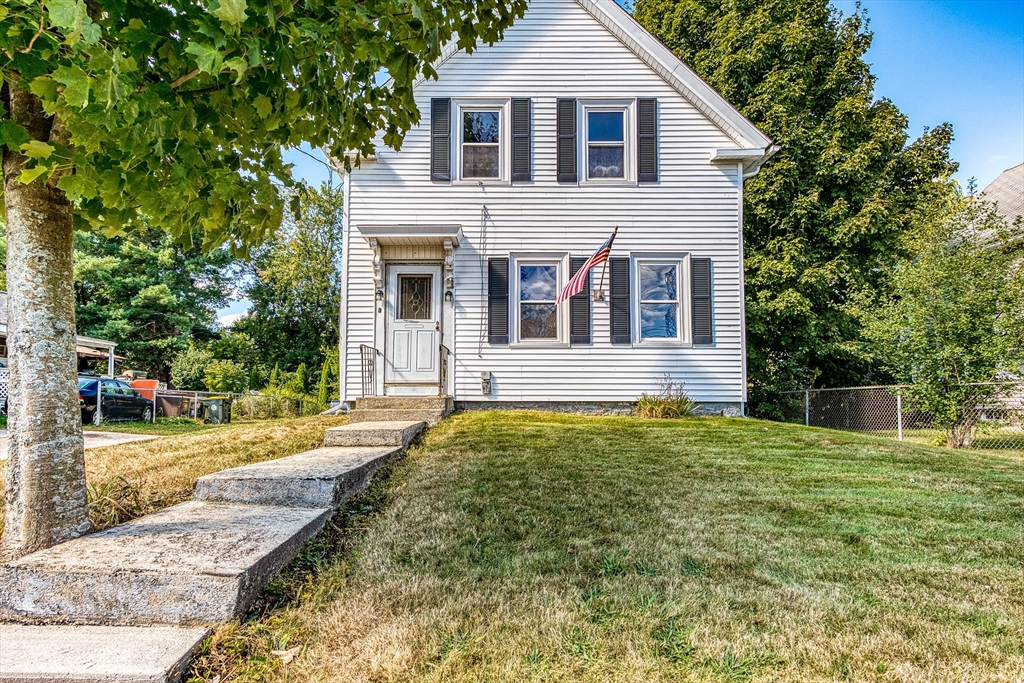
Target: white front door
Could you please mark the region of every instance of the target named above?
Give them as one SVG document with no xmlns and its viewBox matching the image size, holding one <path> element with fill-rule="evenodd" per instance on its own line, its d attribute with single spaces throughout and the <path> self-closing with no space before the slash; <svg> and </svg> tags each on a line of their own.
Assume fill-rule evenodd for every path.
<svg viewBox="0 0 1024 683">
<path fill-rule="evenodd" d="M 388 277 L 386 301 L 385 385 L 436 385 L 439 380 L 439 348 L 441 341 L 441 265 L 394 264 L 387 267 Z"/>
</svg>

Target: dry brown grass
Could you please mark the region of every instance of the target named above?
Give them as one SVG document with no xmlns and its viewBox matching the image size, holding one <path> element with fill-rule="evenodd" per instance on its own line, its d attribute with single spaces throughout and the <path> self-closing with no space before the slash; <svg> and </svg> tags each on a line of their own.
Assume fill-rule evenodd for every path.
<svg viewBox="0 0 1024 683">
<path fill-rule="evenodd" d="M 317 417 L 312 417 L 233 425 L 209 431 L 124 444 L 86 451 L 87 476 L 92 491 L 114 491 L 119 498 L 94 508 L 92 516 L 97 527 L 109 526 L 140 514 L 146 514 L 188 499 L 196 479 L 206 474 L 233 467 L 287 456 L 321 446 L 325 428 L 347 423 L 347 417 Z M 125 511 L 117 513 L 123 498 L 132 501 Z M 0 460 L 0 477 L 3 476 L 5 462 Z M 3 503 L 0 499 L 0 524 L 2 524 Z"/>
<path fill-rule="evenodd" d="M 588 683 L 667 681 L 1024 681 L 1024 462 L 1017 458 L 950 452 L 829 431 L 746 420 L 659 421 L 493 412 L 456 415 L 432 431 L 383 489 L 389 504 L 361 525 L 369 528 L 350 552 L 332 557 L 317 578 L 297 582 L 297 599 L 259 618 L 219 630 L 211 647 L 223 665 L 200 679 L 368 682 L 583 681 Z M 298 648 L 302 653 L 286 665 L 282 655 Z"/>
</svg>

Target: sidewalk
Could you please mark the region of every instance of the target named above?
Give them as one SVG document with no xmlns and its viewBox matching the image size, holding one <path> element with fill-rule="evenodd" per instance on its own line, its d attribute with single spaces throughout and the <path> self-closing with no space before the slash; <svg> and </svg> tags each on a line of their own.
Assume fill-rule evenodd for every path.
<svg viewBox="0 0 1024 683">
<path fill-rule="evenodd" d="M 132 442 L 161 438 L 156 435 L 146 435 L 93 431 L 83 431 L 85 449 L 98 448 Z M 0 460 L 7 460 L 7 450 L 8 430 L 0 428 Z"/>
</svg>

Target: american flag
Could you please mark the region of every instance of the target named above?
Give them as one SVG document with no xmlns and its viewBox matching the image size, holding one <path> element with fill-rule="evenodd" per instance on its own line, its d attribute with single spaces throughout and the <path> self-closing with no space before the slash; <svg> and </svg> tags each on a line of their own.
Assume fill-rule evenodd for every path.
<svg viewBox="0 0 1024 683">
<path fill-rule="evenodd" d="M 583 265 L 570 280 L 557 297 L 556 304 L 559 304 L 582 291 L 585 285 L 588 272 L 596 266 L 606 262 L 609 257 L 611 247 L 616 235 L 617 229 L 612 234 L 601 246 Z"/>
</svg>

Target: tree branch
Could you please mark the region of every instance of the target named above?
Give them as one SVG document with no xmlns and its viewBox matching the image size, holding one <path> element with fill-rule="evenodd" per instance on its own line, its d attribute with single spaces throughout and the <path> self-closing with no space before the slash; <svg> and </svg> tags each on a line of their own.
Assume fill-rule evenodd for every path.
<svg viewBox="0 0 1024 683">
<path fill-rule="evenodd" d="M 181 76 L 170 83 L 170 87 L 174 89 L 185 83 L 195 77 L 199 75 L 202 71 L 198 68 L 196 68 L 191 71 Z"/>
</svg>

